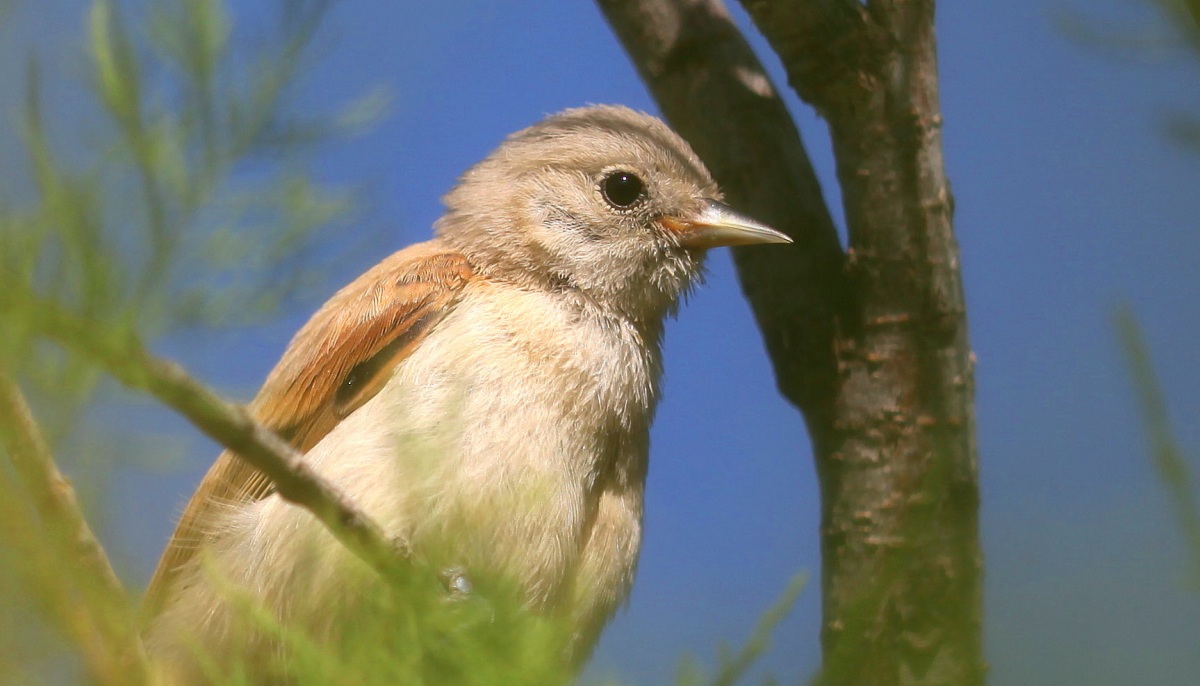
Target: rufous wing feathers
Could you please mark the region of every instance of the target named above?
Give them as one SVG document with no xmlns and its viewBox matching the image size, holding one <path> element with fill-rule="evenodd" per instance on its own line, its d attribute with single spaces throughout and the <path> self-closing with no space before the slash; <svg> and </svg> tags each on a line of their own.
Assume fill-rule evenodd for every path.
<svg viewBox="0 0 1200 686">
<path fill-rule="evenodd" d="M 452 310 L 464 286 L 475 276 L 464 256 L 431 240 L 396 252 L 339 291 L 297 332 L 249 408 L 256 420 L 279 434 L 301 453 L 310 450 L 344 418 L 375 395 L 386 382 L 392 370 L 415 349 L 428 334 Z M 186 507 L 150 582 L 143 605 L 145 616 L 156 615 L 169 594 L 177 572 L 193 559 L 203 544 L 214 508 L 253 502 L 271 494 L 272 484 L 261 472 L 226 450 L 212 466 Z"/>
</svg>

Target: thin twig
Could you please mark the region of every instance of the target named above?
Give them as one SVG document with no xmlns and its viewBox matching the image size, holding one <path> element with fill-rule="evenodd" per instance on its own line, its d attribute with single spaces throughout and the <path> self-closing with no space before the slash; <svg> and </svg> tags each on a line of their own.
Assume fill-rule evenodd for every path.
<svg viewBox="0 0 1200 686">
<path fill-rule="evenodd" d="M 119 336 L 109 327 L 77 317 L 56 304 L 25 293 L 20 299 L 29 310 L 39 313 L 33 324 L 38 332 L 77 354 L 96 361 L 124 386 L 148 393 L 181 414 L 208 436 L 232 451 L 268 476 L 282 498 L 311 512 L 337 540 L 391 583 L 414 569 L 406 551 L 389 542 L 382 529 L 334 487 L 313 471 L 300 454 L 277 435 L 256 422 L 243 407 L 228 402 L 189 375 L 179 365 L 150 355 L 131 331 Z M 0 298 L 0 310 L 9 306 L 5 299 Z"/>
<path fill-rule="evenodd" d="M 12 566 L 17 586 L 30 601 L 64 633 L 78 649 L 86 670 L 99 684 L 122 684 L 110 650 L 99 640 L 103 635 L 93 613 L 80 610 L 84 607 L 76 599 L 76 592 L 63 576 L 63 566 L 52 558 L 45 532 L 29 507 L 21 487 L 8 469 L 0 469 L 0 541 L 3 545 L 4 562 Z M 6 608 L 6 622 L 21 621 L 11 616 L 12 608 Z"/>
<path fill-rule="evenodd" d="M 46 573 L 41 581 L 48 589 L 45 595 L 82 651 L 92 673 L 106 683 L 141 684 L 148 682 L 146 657 L 135 624 L 128 595 L 115 573 L 104 550 L 84 518 L 71 485 L 58 469 L 39 428 L 20 390 L 0 364 L 0 439 L 40 518 L 41 543 L 56 552 L 57 564 L 42 564 Z M 27 543 L 25 553 L 44 559 L 46 550 L 31 551 L 27 548 L 39 545 L 35 541 Z M 94 645 L 97 638 L 103 648 Z"/>
<path fill-rule="evenodd" d="M 75 551 L 72 557 L 85 567 L 88 574 L 116 607 L 128 600 L 125 589 L 116 575 L 104 550 L 84 518 L 71 483 L 58 469 L 35 420 L 20 390 L 0 364 L 0 433 L 11 460 L 33 500 L 38 514 L 48 527 L 60 529 Z"/>
</svg>

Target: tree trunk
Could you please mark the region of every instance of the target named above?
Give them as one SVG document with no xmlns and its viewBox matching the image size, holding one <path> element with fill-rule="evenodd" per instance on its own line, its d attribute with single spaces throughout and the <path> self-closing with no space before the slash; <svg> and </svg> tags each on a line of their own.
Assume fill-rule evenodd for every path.
<svg viewBox="0 0 1200 686">
<path fill-rule="evenodd" d="M 805 414 L 822 487 L 823 683 L 862 686 L 877 684 L 978 684 L 983 682 L 981 557 L 978 540 L 978 490 L 973 408 L 973 374 L 956 244 L 952 229 L 952 200 L 942 161 L 932 1 L 922 0 L 743 0 L 746 8 L 784 63 L 792 87 L 829 122 L 847 220 L 850 248 L 842 254 L 804 148 L 772 86 L 719 0 L 597 0 L 671 123 L 694 146 L 736 206 L 795 237 L 793 250 L 739 249 L 735 254 L 743 288 L 758 318 L 782 393 Z"/>
</svg>

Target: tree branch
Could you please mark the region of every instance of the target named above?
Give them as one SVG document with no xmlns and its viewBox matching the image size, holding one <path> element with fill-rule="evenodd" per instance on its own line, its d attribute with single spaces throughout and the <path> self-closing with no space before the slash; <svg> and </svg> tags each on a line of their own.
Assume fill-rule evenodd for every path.
<svg viewBox="0 0 1200 686">
<path fill-rule="evenodd" d="M 845 294 L 842 284 L 843 258 L 836 231 L 800 135 L 766 73 L 719 0 L 597 0 L 601 8 L 672 127 L 687 139 L 715 176 L 730 203 L 793 237 L 794 245 L 734 248 L 734 256 L 743 290 L 753 310 L 771 358 L 780 392 L 804 412 L 810 423 L 828 414 L 836 373 L 832 342 L 837 314 Z"/>
<path fill-rule="evenodd" d="M 977 467 L 973 407 L 973 377 L 949 187 L 942 159 L 932 1 L 917 0 L 742 0 L 755 22 L 782 59 L 792 85 L 830 124 L 850 243 L 844 262 L 794 125 L 718 0 L 597 0 L 671 124 L 692 143 L 735 205 L 797 238 L 793 249 L 735 251 L 742 283 L 764 334 L 781 391 L 805 413 L 821 481 L 824 682 L 834 684 L 980 684 L 983 676 Z"/>
<path fill-rule="evenodd" d="M 803 99 L 828 119 L 843 116 L 857 106 L 864 97 L 875 88 L 874 77 L 877 73 L 879 36 L 872 18 L 874 8 L 855 0 L 742 0 L 742 3 L 783 61 L 790 85 Z"/>
<path fill-rule="evenodd" d="M 282 439 L 256 422 L 242 407 L 229 403 L 191 377 L 177 365 L 150 355 L 132 333 L 118 334 L 68 313 L 55 303 L 28 295 L 22 299 L 31 311 L 38 312 L 32 323 L 38 332 L 77 354 L 96 361 L 125 386 L 149 393 L 185 417 L 205 434 L 232 451 L 268 476 L 282 498 L 311 512 L 335 538 L 387 580 L 394 583 L 416 568 L 407 551 L 388 541 L 382 529 L 311 468 L 300 454 Z M 0 309 L 11 304 L 0 298 Z"/>
<path fill-rule="evenodd" d="M 855 306 L 836 342 L 840 375 L 827 448 L 816 451 L 823 503 L 823 637 L 826 682 L 834 684 L 892 684 L 904 676 L 915 684 L 980 684 L 983 680 L 981 555 L 978 538 L 978 472 L 973 403 L 974 384 L 957 245 L 953 231 L 953 203 L 942 157 L 933 3 L 926 0 L 873 0 L 866 5 L 859 39 L 830 41 L 827 54 L 814 55 L 811 42 L 820 38 L 806 2 L 745 0 L 744 4 L 783 62 L 800 93 L 827 116 L 832 136 L 852 253 L 849 275 Z M 837 81 L 814 86 L 820 60 L 834 63 Z"/>
<path fill-rule="evenodd" d="M 27 541 L 25 554 L 40 558 L 45 557 L 45 550 L 32 551 L 28 548 L 46 546 L 53 550 L 54 566 L 47 565 L 41 583 L 48 588 L 44 595 L 84 653 L 90 672 L 105 683 L 136 684 L 148 683 L 147 663 L 126 591 L 114 573 L 108 558 L 83 516 L 70 483 L 57 468 L 48 447 L 20 390 L 0 364 L 0 439 L 40 518 L 40 528 L 32 522 L 28 524 L 43 534 L 40 541 L 34 537 Z"/>
</svg>

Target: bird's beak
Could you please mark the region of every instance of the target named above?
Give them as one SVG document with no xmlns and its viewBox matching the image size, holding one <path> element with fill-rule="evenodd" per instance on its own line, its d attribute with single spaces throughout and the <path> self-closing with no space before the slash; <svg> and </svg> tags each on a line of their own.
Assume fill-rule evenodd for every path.
<svg viewBox="0 0 1200 686">
<path fill-rule="evenodd" d="M 793 239 L 778 231 L 736 212 L 725 204 L 706 198 L 704 208 L 696 215 L 688 218 L 666 217 L 658 220 L 663 227 L 678 237 L 681 247 L 699 249 L 767 243 L 791 243 Z"/>
</svg>

